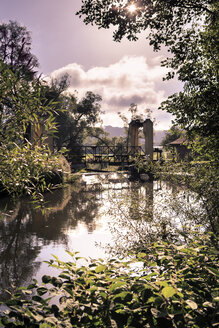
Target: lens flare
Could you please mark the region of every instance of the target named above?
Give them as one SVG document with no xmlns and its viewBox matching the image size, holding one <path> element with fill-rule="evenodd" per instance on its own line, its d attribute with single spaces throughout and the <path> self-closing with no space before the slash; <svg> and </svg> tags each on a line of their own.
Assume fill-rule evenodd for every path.
<svg viewBox="0 0 219 328">
<path fill-rule="evenodd" d="M 136 10 L 137 9 L 135 4 L 132 4 L 128 6 L 128 10 L 130 13 L 134 13 Z"/>
</svg>

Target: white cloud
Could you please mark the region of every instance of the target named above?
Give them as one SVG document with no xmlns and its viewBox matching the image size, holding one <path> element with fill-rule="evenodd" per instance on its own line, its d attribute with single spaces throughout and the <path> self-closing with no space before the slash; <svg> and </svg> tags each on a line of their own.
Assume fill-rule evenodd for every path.
<svg viewBox="0 0 219 328">
<path fill-rule="evenodd" d="M 149 108 L 153 111 L 153 115 L 159 123 L 157 128 L 167 128 L 170 122 L 170 115 L 157 110 L 161 102 L 166 99 L 165 89 L 162 86 L 162 79 L 166 73 L 166 69 L 159 66 L 159 58 L 149 65 L 146 58 L 142 56 L 135 56 L 131 57 L 125 56 L 119 61 L 106 67 L 94 67 L 86 71 L 78 63 L 73 63 L 54 71 L 51 75 L 51 78 L 59 79 L 63 75 L 67 73 L 69 77 L 70 84 L 67 92 L 73 92 L 78 91 L 78 96 L 81 97 L 89 90 L 102 96 L 102 110 L 106 113 L 103 117 L 103 123 L 106 125 L 122 126 L 121 120 L 116 112 L 128 113 L 128 109 L 131 103 L 136 103 L 140 112 L 144 113 L 145 108 Z"/>
</svg>

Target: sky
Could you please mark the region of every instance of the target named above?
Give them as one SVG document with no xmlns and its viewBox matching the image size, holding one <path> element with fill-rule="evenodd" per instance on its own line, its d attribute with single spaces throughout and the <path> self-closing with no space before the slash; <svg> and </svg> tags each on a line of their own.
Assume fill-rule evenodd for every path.
<svg viewBox="0 0 219 328">
<path fill-rule="evenodd" d="M 153 52 L 146 39 L 146 34 L 141 34 L 138 41 L 132 42 L 125 39 L 120 42 L 114 42 L 112 37 L 113 29 L 105 30 L 100 30 L 95 26 L 87 25 L 75 14 L 81 5 L 81 0 L 0 0 L 0 22 L 16 21 L 25 26 L 31 32 L 32 40 L 32 52 L 38 59 L 40 64 L 39 73 L 54 78 L 58 79 L 65 73 L 69 73 L 69 92 L 76 93 L 80 100 L 89 90 L 102 96 L 101 110 L 105 112 L 102 116 L 103 125 L 123 126 L 123 121 L 119 118 L 118 111 L 128 116 L 128 109 L 131 103 L 137 104 L 139 112 L 147 119 L 146 109 L 151 109 L 156 122 L 155 129 L 168 129 L 171 125 L 172 115 L 158 109 L 160 103 L 165 100 L 168 96 L 181 90 L 182 86 L 177 80 L 163 81 L 167 69 L 160 67 L 160 61 L 167 53 L 165 49 L 158 53 Z"/>
</svg>

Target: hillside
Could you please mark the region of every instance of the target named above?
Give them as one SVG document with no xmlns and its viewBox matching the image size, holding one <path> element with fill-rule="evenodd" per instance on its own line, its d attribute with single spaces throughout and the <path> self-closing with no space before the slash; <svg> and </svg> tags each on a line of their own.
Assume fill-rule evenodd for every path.
<svg viewBox="0 0 219 328">
<path fill-rule="evenodd" d="M 124 137 L 125 135 L 124 128 L 118 127 L 114 127 L 110 125 L 108 125 L 104 127 L 105 131 L 108 132 L 111 138 L 114 137 L 120 137 L 120 136 Z M 157 146 L 161 144 L 161 142 L 165 135 L 167 131 L 168 130 L 155 130 L 154 133 L 154 145 Z"/>
</svg>

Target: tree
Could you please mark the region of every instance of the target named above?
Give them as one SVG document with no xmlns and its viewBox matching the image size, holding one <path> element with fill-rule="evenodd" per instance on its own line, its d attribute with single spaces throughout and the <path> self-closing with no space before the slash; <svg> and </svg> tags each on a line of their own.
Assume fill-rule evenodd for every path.
<svg viewBox="0 0 219 328">
<path fill-rule="evenodd" d="M 98 95 L 88 91 L 83 98 L 79 100 L 76 95 L 70 95 L 62 94 L 59 98 L 57 103 L 59 108 L 62 109 L 56 116 L 56 120 L 58 129 L 57 130 L 55 142 L 58 150 L 59 150 L 63 147 L 66 147 L 68 151 L 68 158 L 71 162 L 75 154 L 80 155 L 80 147 L 83 143 L 87 136 L 93 135 L 92 128 L 100 119 L 100 115 L 101 111 L 100 106 L 101 97 Z"/>
<path fill-rule="evenodd" d="M 177 139 L 183 135 L 184 135 L 183 131 L 178 127 L 174 125 L 173 125 L 168 131 L 163 139 L 161 143 L 162 146 L 167 147 L 168 147 L 169 143 Z"/>
<path fill-rule="evenodd" d="M 23 77 L 29 80 L 33 78 L 36 72 L 36 68 L 38 67 L 38 61 L 36 57 L 31 53 L 31 38 L 30 33 L 25 27 L 20 25 L 15 21 L 9 21 L 9 23 L 2 23 L 0 26 L 0 59 L 14 72 L 18 72 L 20 77 Z"/>
<path fill-rule="evenodd" d="M 85 24 L 94 23 L 100 28 L 108 28 L 112 25 L 118 27 L 113 36 L 115 41 L 119 41 L 125 36 L 130 40 L 137 40 L 137 34 L 148 29 L 149 31 L 148 38 L 155 51 L 160 50 L 162 45 L 166 46 L 171 55 L 170 58 L 163 59 L 162 65 L 168 67 L 170 70 L 165 79 L 172 79 L 177 72 L 179 80 L 185 83 L 184 91 L 171 97 L 162 104 L 161 108 L 176 115 L 175 122 L 180 125 L 191 134 L 201 136 L 208 139 L 208 144 L 213 150 L 218 149 L 218 144 L 217 140 L 219 103 L 218 98 L 218 60 L 219 48 L 218 43 L 219 5 L 217 1 L 213 0 L 169 0 L 165 1 L 161 0 L 139 0 L 133 1 L 129 0 L 125 1 L 115 0 L 83 0 L 81 9 L 77 14 L 84 17 Z"/>
</svg>

